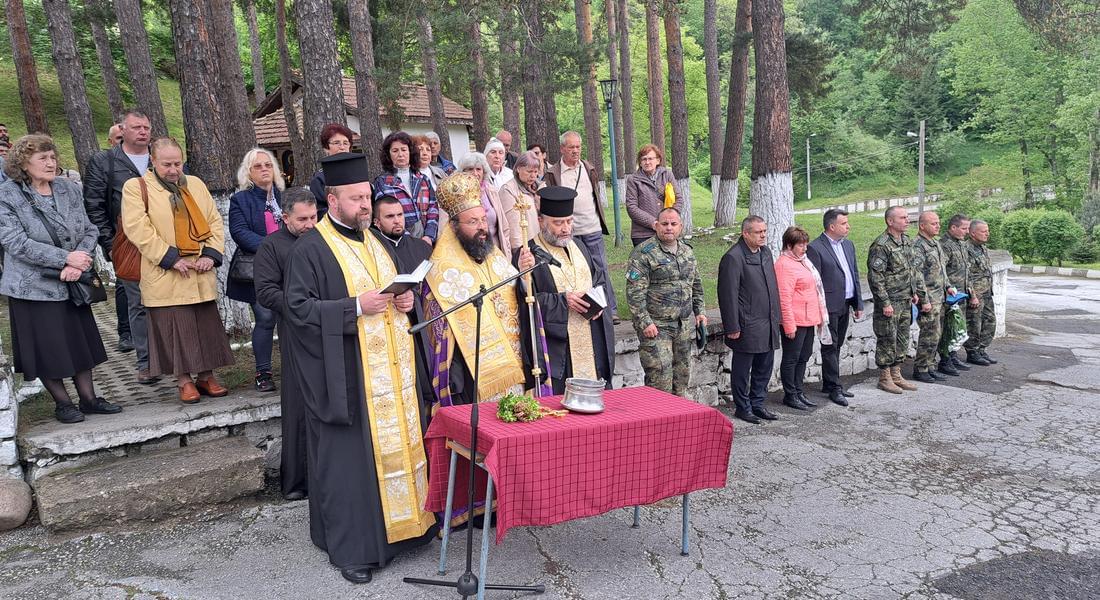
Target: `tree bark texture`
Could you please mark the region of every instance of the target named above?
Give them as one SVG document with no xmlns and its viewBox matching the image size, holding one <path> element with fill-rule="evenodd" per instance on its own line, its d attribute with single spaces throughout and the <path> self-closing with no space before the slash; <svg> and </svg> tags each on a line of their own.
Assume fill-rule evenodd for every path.
<svg viewBox="0 0 1100 600">
<path fill-rule="evenodd" d="M 684 71 L 684 58 L 679 15 L 680 6 L 677 2 L 670 0 L 666 5 L 664 24 L 667 55 L 669 103 L 671 132 L 672 170 L 683 197 L 683 213 L 682 218 L 685 234 L 692 231 L 691 187 L 689 172 L 688 127 L 686 97 L 686 85 Z"/>
<path fill-rule="evenodd" d="M 319 142 L 320 130 L 328 123 L 347 124 L 342 91 L 342 77 L 338 61 L 334 20 L 331 0 L 295 0 L 294 4 L 304 85 L 304 137 L 310 150 L 299 163 L 306 173 L 313 173 L 324 154 Z"/>
<path fill-rule="evenodd" d="M 1089 197 L 1100 200 L 1100 108 L 1097 108 L 1094 117 L 1093 125 L 1089 135 L 1089 162 L 1088 164 L 1089 172 L 1087 193 Z"/>
<path fill-rule="evenodd" d="M 727 105 L 720 187 L 715 214 L 715 227 L 725 227 L 733 225 L 736 217 L 736 205 L 739 192 L 739 182 L 738 178 L 744 135 L 745 111 L 749 78 L 749 60 L 752 41 L 752 0 L 739 0 L 737 5 Z"/>
<path fill-rule="evenodd" d="M 754 117 L 752 165 L 752 186 L 750 190 L 750 212 L 765 217 L 768 225 L 768 242 L 774 253 L 778 255 L 782 233 L 793 223 L 793 191 L 791 180 L 789 93 L 787 77 L 783 9 L 782 0 L 755 0 L 751 13 L 756 67 L 756 103 Z"/>
<path fill-rule="evenodd" d="M 13 61 L 15 65 L 21 103 L 28 133 L 41 133 L 50 134 L 41 93 L 34 56 L 31 50 L 23 0 L 6 0 L 6 11 L 8 26 L 12 47 Z"/>
<path fill-rule="evenodd" d="M 623 89 L 630 93 L 629 87 L 623 88 L 623 81 L 618 81 L 616 92 L 612 99 L 612 110 L 613 114 L 612 125 L 617 146 L 615 160 L 616 173 L 620 181 L 625 179 L 624 161 L 623 111 L 621 98 Z M 607 52 L 610 78 L 619 79 L 617 4 L 614 0 L 606 0 L 604 6 L 608 32 L 608 45 Z"/>
<path fill-rule="evenodd" d="M 84 4 L 84 13 L 87 19 L 95 48 L 98 63 L 102 76 L 109 107 L 114 121 L 119 123 L 125 110 L 114 62 L 109 38 L 104 24 L 107 19 L 107 11 L 99 0 L 86 0 Z"/>
<path fill-rule="evenodd" d="M 665 122 L 664 117 L 665 109 L 663 75 L 661 65 L 661 57 L 660 20 L 658 12 L 658 4 L 661 0 L 645 0 L 647 51 L 647 64 L 648 86 L 647 90 L 649 105 L 650 142 L 658 146 L 664 153 L 665 147 Z"/>
<path fill-rule="evenodd" d="M 441 147 L 441 153 L 445 156 L 453 156 L 448 133 L 435 48 L 434 32 L 428 14 L 429 7 L 421 7 L 417 14 L 417 20 L 420 33 L 420 39 L 418 44 L 421 50 L 424 75 L 424 82 L 427 89 L 429 107 L 433 129 L 440 139 Z"/>
<path fill-rule="evenodd" d="M 703 26 L 704 30 L 704 56 L 707 85 L 708 137 L 710 154 L 711 190 L 716 204 L 722 163 L 722 147 L 723 143 L 722 126 L 719 53 L 718 49 L 717 0 L 704 0 Z"/>
<path fill-rule="evenodd" d="M 292 88 L 293 84 L 291 65 L 286 33 L 286 19 L 285 0 L 275 0 L 276 22 L 276 38 L 279 51 L 279 62 L 280 78 L 282 82 L 280 86 L 284 115 L 290 140 L 293 170 L 293 179 L 297 185 L 306 185 L 313 173 L 299 169 L 299 158 L 305 156 L 307 152 L 301 133 L 301 128 L 295 108 Z M 352 38 L 353 44 L 356 40 L 354 32 Z M 349 2 L 349 7 L 356 1 Z M 359 101 L 362 102 L 362 94 Z M 368 154 L 368 166 L 370 157 Z M 356 55 L 360 54 L 355 50 Z"/>
<path fill-rule="evenodd" d="M 622 146 L 624 158 L 624 169 L 621 173 L 625 183 L 625 176 L 634 172 L 636 167 L 636 139 L 633 109 L 633 96 L 629 30 L 629 6 L 626 0 L 608 0 L 616 2 L 617 8 L 616 14 L 617 18 L 618 38 L 620 57 L 618 78 L 622 108 L 621 112 L 622 118 Z"/>
<path fill-rule="evenodd" d="M 368 0 L 349 0 L 348 4 L 350 31 L 354 62 L 361 145 L 366 160 L 369 174 L 381 174 L 381 144 L 382 140 L 381 125 L 372 25 L 370 18 Z M 285 92 L 284 103 L 289 94 Z"/>
<path fill-rule="evenodd" d="M 1029 150 L 1026 138 L 1020 138 L 1021 165 L 1023 178 L 1024 206 L 1029 208 L 1034 206 L 1034 195 L 1031 174 L 1031 170 L 1029 164 Z"/>
<path fill-rule="evenodd" d="M 208 0 L 207 5 L 209 7 L 212 39 L 221 41 L 214 44 L 218 63 L 219 96 L 223 105 L 229 102 L 224 114 L 226 119 L 223 125 L 226 129 L 227 147 L 235 168 L 248 151 L 256 145 L 255 133 L 239 52 L 238 39 L 235 24 L 233 0 Z M 236 187 L 236 167 L 234 172 L 227 183 L 227 187 L 218 189 L 232 189 Z"/>
<path fill-rule="evenodd" d="M 82 171 L 88 160 L 100 149 L 91 118 L 91 112 L 85 87 L 83 66 L 76 45 L 69 0 L 42 0 L 51 42 L 51 49 L 57 74 L 78 168 Z"/>
<path fill-rule="evenodd" d="M 524 18 L 528 31 L 523 43 L 526 63 L 522 71 L 526 138 L 527 144 L 538 143 L 546 146 L 550 162 L 557 162 L 560 157 L 560 147 L 556 124 L 556 116 L 551 113 L 554 101 L 550 78 L 549 65 L 553 60 L 542 48 L 545 31 L 542 21 L 541 2 L 530 1 L 523 4 Z"/>
<path fill-rule="evenodd" d="M 255 102 L 257 106 L 264 102 L 266 95 L 264 69 L 258 27 L 256 7 L 256 0 L 248 0 L 247 7 L 247 19 L 249 34 L 252 76 Z"/>
<path fill-rule="evenodd" d="M 470 58 L 473 68 L 473 75 L 470 82 L 471 96 L 471 107 L 473 115 L 473 134 L 475 146 L 480 149 L 485 147 L 491 135 L 489 130 L 488 115 L 488 95 L 486 71 L 482 41 L 479 8 L 476 3 L 471 7 L 472 11 L 466 27 L 470 46 Z M 454 159 L 454 154 L 448 154 L 449 158 Z M 516 148 L 521 148 L 517 142 Z"/>
<path fill-rule="evenodd" d="M 499 35 L 499 45 L 500 93 L 502 104 L 503 128 L 512 134 L 515 148 L 526 147 L 521 140 L 520 93 L 525 83 L 521 77 L 519 47 L 517 43 L 517 35 L 515 6 L 504 2 L 501 8 Z M 484 149 L 484 144 L 479 142 L 477 147 L 479 151 Z M 531 137 L 525 136 L 529 143 Z"/>
<path fill-rule="evenodd" d="M 591 0 L 574 0 L 574 4 L 578 43 L 583 51 L 583 57 L 579 64 L 580 75 L 582 84 L 582 102 L 584 123 L 585 155 L 601 178 L 605 180 L 602 149 L 602 131 L 600 125 L 601 103 L 597 94 L 595 50 L 593 42 L 591 7 Z"/>
<path fill-rule="evenodd" d="M 136 108 L 150 118 L 153 138 L 168 135 L 167 127 L 156 74 L 153 65 L 140 0 L 114 0 L 115 13 L 121 35 L 120 36 L 129 73 L 130 82 L 135 98 Z"/>
</svg>

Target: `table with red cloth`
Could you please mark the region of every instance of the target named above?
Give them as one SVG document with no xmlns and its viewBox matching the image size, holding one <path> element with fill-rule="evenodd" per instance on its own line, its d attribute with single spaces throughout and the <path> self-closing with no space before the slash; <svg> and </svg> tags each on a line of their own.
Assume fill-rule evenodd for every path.
<svg viewBox="0 0 1100 600">
<path fill-rule="evenodd" d="M 481 403 L 479 412 L 478 453 L 496 488 L 497 540 L 499 544 L 509 529 L 518 526 L 543 526 L 600 514 L 616 508 L 643 505 L 701 489 L 725 487 L 733 432 L 731 420 L 717 410 L 653 388 L 637 387 L 604 392 L 605 411 L 597 414 L 570 413 L 563 417 L 545 417 L 530 423 L 507 423 L 496 418 L 497 403 Z M 441 513 L 445 511 L 451 455 L 448 440 L 469 449 L 471 405 L 442 407 L 434 416 L 424 439 L 430 463 L 430 479 L 426 510 Z M 452 507 L 456 513 L 466 508 L 469 460 L 459 459 L 454 483 Z M 541 399 L 542 406 L 561 410 L 561 395 Z M 477 469 L 477 499 L 484 500 L 485 474 Z"/>
</svg>

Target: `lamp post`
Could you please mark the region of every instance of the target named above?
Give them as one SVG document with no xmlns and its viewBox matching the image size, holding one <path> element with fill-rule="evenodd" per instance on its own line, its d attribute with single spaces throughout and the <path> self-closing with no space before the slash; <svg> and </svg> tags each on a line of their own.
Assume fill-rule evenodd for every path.
<svg viewBox="0 0 1100 600">
<path fill-rule="evenodd" d="M 611 184 L 613 201 L 614 221 L 614 247 L 620 247 L 623 238 L 620 224 L 619 197 L 619 191 L 617 185 L 617 158 L 613 111 L 613 100 L 616 90 L 616 79 L 607 79 L 599 81 L 607 112 L 610 147 L 611 177 Z"/>
<path fill-rule="evenodd" d="M 924 212 L 925 182 L 925 120 L 920 120 L 919 134 L 907 131 L 906 135 L 909 137 L 919 137 L 918 144 L 919 148 L 918 177 L 918 214 Z"/>
<path fill-rule="evenodd" d="M 810 155 L 810 138 L 816 137 L 816 134 L 809 134 L 806 139 L 806 174 L 807 184 L 806 197 L 808 201 L 811 199 L 811 178 Z"/>
</svg>

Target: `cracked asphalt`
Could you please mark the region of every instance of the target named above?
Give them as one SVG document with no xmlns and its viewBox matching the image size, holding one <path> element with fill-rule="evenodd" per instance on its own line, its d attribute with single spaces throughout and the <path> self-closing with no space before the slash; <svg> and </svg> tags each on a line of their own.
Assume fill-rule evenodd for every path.
<svg viewBox="0 0 1100 600">
<path fill-rule="evenodd" d="M 781 420 L 760 427 L 736 423 L 728 487 L 692 494 L 691 556 L 679 556 L 680 501 L 667 500 L 642 510 L 643 528 L 632 530 L 630 509 L 547 528 L 518 528 L 491 550 L 490 583 L 543 583 L 547 599 L 802 598 L 1086 599 L 1100 597 L 1100 448 L 1094 443 L 1100 432 L 1100 281 L 1013 274 L 1010 280 L 1009 337 L 997 340 L 989 351 L 1000 363 L 900 397 L 876 391 L 870 372 L 850 381 L 857 396 L 848 410 L 825 403 L 811 414 L 796 414 L 775 402 Z M 68 536 L 49 535 L 38 526 L 0 534 L 0 597 L 11 600 L 37 598 L 385 598 L 440 599 L 457 597 L 451 590 L 404 585 L 402 576 L 435 577 L 438 543 L 399 558 L 364 587 L 347 584 L 309 542 L 306 505 L 263 498 L 165 523 Z M 462 572 L 464 536 L 450 546 L 448 579 Z M 518 598 L 509 592 L 489 592 L 488 598 Z"/>
</svg>

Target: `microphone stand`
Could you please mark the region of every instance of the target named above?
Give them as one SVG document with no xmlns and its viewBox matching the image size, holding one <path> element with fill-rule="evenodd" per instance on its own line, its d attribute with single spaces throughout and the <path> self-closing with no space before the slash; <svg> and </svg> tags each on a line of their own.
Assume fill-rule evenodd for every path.
<svg viewBox="0 0 1100 600">
<path fill-rule="evenodd" d="M 471 516 L 466 533 L 466 570 L 456 581 L 447 581 L 409 577 L 402 578 L 405 583 L 455 588 L 464 600 L 473 595 L 477 595 L 479 588 L 478 577 L 472 572 L 473 540 L 473 530 L 472 515 L 475 499 L 475 477 L 478 442 L 479 410 L 480 395 L 478 388 L 480 369 L 481 319 L 484 298 L 492 292 L 530 273 L 539 266 L 547 263 L 537 259 L 533 266 L 501 281 L 488 288 L 480 285 L 480 291 L 461 303 L 455 305 L 438 315 L 410 328 L 408 332 L 414 335 L 425 328 L 466 306 L 472 304 L 476 311 L 475 362 L 473 381 L 475 398 L 471 410 L 471 429 L 470 462 L 467 496 L 467 508 Z M 524 586 L 518 585 L 483 584 L 483 589 L 525 592 L 540 594 L 546 590 L 543 585 Z M 491 507 L 487 505 L 486 512 L 489 517 L 485 522 L 491 524 Z M 536 381 L 536 388 L 541 382 Z M 483 530 L 483 535 L 489 534 Z M 490 524 L 485 527 L 491 529 Z"/>
</svg>

